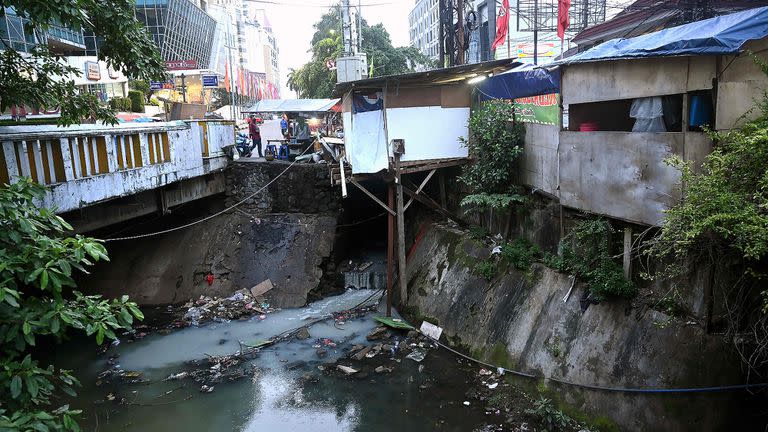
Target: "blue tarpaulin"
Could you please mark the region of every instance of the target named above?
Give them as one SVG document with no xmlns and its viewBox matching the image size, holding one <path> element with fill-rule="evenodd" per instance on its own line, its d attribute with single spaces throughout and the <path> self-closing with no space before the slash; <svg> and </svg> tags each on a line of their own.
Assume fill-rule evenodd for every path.
<svg viewBox="0 0 768 432">
<path fill-rule="evenodd" d="M 524 97 L 535 96 L 555 93 L 559 93 L 560 87 L 560 74 L 559 70 L 548 70 L 540 68 L 533 68 L 530 66 L 523 66 L 489 78 L 477 84 L 477 89 L 480 95 L 480 100 L 497 99 L 514 99 Z"/>
<path fill-rule="evenodd" d="M 628 39 L 614 39 L 601 44 L 581 53 L 562 60 L 555 64 L 569 64 L 605 60 L 629 58 L 672 56 L 715 55 L 737 54 L 747 41 L 765 38 L 768 34 L 768 7 L 761 7 L 686 24 Z"/>
</svg>

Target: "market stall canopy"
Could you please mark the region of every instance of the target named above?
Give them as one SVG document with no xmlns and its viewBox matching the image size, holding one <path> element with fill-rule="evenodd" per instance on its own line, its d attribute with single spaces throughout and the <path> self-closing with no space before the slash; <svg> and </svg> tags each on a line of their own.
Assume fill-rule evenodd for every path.
<svg viewBox="0 0 768 432">
<path fill-rule="evenodd" d="M 242 110 L 243 112 L 254 113 L 258 112 L 265 113 L 305 112 L 313 112 L 340 111 L 340 99 L 268 99 L 259 101 L 247 108 Z"/>
<path fill-rule="evenodd" d="M 500 99 L 515 99 L 525 97 L 557 93 L 560 91 L 560 73 L 559 69 L 548 70 L 543 68 L 535 68 L 531 65 L 524 65 L 503 73 L 491 77 L 477 84 L 477 89 L 481 100 Z"/>
<path fill-rule="evenodd" d="M 739 53 L 743 45 L 748 41 L 761 39 L 768 36 L 768 7 L 761 7 L 699 21 L 628 39 L 615 39 L 605 42 L 579 54 L 556 62 L 561 65 L 607 60 L 649 57 L 710 55 L 725 55 Z"/>
</svg>

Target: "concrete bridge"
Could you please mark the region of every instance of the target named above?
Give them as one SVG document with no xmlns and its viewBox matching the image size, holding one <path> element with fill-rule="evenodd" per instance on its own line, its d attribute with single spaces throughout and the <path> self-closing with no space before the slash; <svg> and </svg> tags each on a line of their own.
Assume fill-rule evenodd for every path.
<svg viewBox="0 0 768 432">
<path fill-rule="evenodd" d="M 174 122 L 121 124 L 114 127 L 88 124 L 60 127 L 49 125 L 12 126 L 0 127 L 0 183 L 11 183 L 22 177 L 30 177 L 35 181 L 50 187 L 40 205 L 55 208 L 58 213 L 66 213 L 78 231 L 85 231 L 155 212 L 165 212 L 170 207 L 224 191 L 225 183 L 221 173 L 228 161 L 221 147 L 234 144 L 234 123 L 230 121 L 191 120 Z"/>
</svg>

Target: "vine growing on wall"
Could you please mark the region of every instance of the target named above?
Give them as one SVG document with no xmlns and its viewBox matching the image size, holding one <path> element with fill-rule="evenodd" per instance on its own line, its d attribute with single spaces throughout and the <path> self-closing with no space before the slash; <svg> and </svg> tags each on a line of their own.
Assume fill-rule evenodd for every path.
<svg viewBox="0 0 768 432">
<path fill-rule="evenodd" d="M 611 242 L 615 231 L 609 222 L 603 219 L 592 219 L 579 222 L 561 241 L 559 247 L 560 256 L 545 255 L 544 260 L 545 264 L 560 271 L 571 273 L 583 280 L 587 283 L 590 299 L 599 302 L 609 300 L 635 297 L 637 290 L 633 283 L 624 276 L 623 269 L 615 260 L 611 250 Z"/>
<path fill-rule="evenodd" d="M 511 204 L 524 200 L 513 183 L 516 162 L 523 151 L 524 127 L 522 123 L 513 121 L 514 105 L 500 100 L 492 100 L 484 103 L 472 112 L 469 121 L 469 138 L 461 138 L 474 162 L 464 166 L 459 180 L 469 188 L 471 193 L 462 200 L 461 205 L 468 211 L 475 211 L 490 208 L 496 210 L 508 209 Z"/>
</svg>

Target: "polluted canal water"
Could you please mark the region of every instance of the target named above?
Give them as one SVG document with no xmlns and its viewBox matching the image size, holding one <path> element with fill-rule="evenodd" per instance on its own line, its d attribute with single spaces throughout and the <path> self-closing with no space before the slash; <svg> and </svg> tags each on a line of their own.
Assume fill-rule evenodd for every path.
<svg viewBox="0 0 768 432">
<path fill-rule="evenodd" d="M 331 319 L 314 323 L 301 332 L 274 344 L 260 348 L 257 353 L 242 360 L 238 367 L 242 374 L 230 382 L 224 370 L 228 362 L 219 360 L 241 351 L 241 343 L 252 344 L 309 324 L 332 313 L 353 308 L 364 302 L 375 305 L 380 301 L 379 292 L 372 290 L 349 290 L 343 294 L 321 300 L 299 309 L 287 309 L 238 321 L 216 322 L 176 330 L 166 334 L 154 333 L 130 343 L 124 342 L 114 345 L 105 353 L 72 344 L 62 356 L 62 362 L 75 369 L 83 385 L 73 406 L 86 412 L 82 421 L 83 430 L 114 431 L 335 431 L 510 430 L 501 426 L 504 421 L 499 412 L 490 412 L 480 401 L 469 402 L 467 395 L 479 369 L 438 348 L 422 336 L 390 329 L 383 331 L 385 339 L 371 341 L 378 324 L 373 318 L 384 314 L 373 305 L 367 313 L 351 316 L 345 321 Z M 404 353 L 427 352 L 426 358 L 418 362 Z M 120 371 L 121 377 L 105 377 L 104 370 Z M 224 377 L 215 382 L 219 369 Z"/>
</svg>

